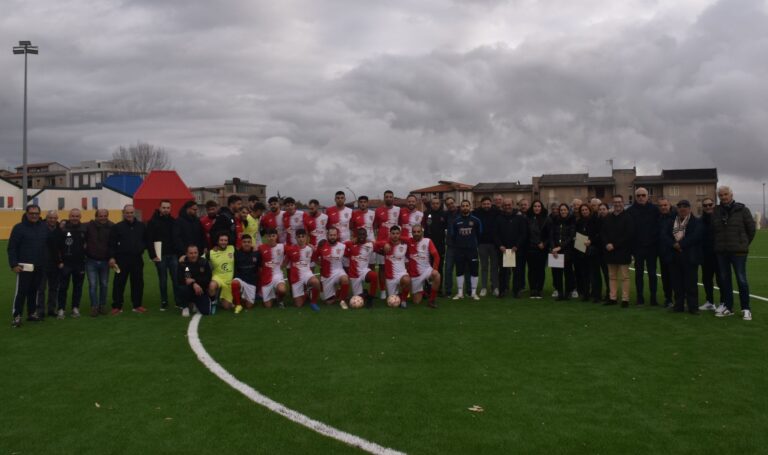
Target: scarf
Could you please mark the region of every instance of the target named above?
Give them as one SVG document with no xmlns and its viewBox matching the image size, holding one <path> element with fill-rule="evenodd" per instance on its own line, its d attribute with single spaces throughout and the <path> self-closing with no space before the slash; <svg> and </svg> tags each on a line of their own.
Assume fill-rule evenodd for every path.
<svg viewBox="0 0 768 455">
<path fill-rule="evenodd" d="M 679 242 L 685 237 L 685 233 L 687 225 L 690 219 L 690 213 L 687 217 L 682 220 L 678 217 L 676 217 L 673 227 L 673 235 L 676 241 Z"/>
</svg>

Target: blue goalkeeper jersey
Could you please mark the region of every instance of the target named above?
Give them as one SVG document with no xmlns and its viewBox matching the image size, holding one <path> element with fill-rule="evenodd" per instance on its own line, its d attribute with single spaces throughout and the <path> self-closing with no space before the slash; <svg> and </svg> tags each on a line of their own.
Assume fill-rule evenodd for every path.
<svg viewBox="0 0 768 455">
<path fill-rule="evenodd" d="M 466 216 L 460 215 L 456 217 L 449 227 L 449 235 L 453 241 L 452 245 L 454 248 L 473 249 L 477 249 L 480 236 L 482 232 L 482 221 L 477 217 L 471 214 Z"/>
</svg>

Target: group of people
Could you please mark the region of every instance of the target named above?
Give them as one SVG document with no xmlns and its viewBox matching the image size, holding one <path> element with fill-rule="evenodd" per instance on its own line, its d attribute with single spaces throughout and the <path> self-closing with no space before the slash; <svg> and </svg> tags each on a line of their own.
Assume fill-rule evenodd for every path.
<svg viewBox="0 0 768 455">
<path fill-rule="evenodd" d="M 39 206 L 28 205 L 20 223 L 14 226 L 8 245 L 8 261 L 17 278 L 12 326 L 20 327 L 25 303 L 28 321 L 39 321 L 50 315 L 64 319 L 71 282 L 71 317 L 79 317 L 84 279 L 87 274 L 91 316 L 105 315 L 109 272 L 114 270 L 111 315 L 123 312 L 125 288 L 130 280 L 132 312 L 145 313 L 143 271 L 145 251 L 158 272 L 161 312 L 167 309 L 171 300 L 185 317 L 194 311 L 211 315 L 218 307 L 238 313 L 263 301 L 264 307 L 283 306 L 289 291 L 294 305 L 320 310 L 318 303 L 372 307 L 377 293 L 391 305 L 406 308 L 408 300 L 437 308 L 437 296 L 478 299 L 490 295 L 519 298 L 527 286 L 530 299 L 542 298 L 547 265 L 551 266 L 555 297 L 561 300 L 576 298 L 629 307 L 629 266 L 634 261 L 636 304 L 645 304 L 644 284 L 647 271 L 649 305 L 657 305 L 657 260 L 661 271 L 664 303 L 675 311 L 714 310 L 719 318 L 733 315 L 732 269 L 736 274 L 743 318 L 751 320 L 745 258 L 757 227 L 747 207 L 734 201 L 730 187 L 718 188 L 719 205 L 705 198 L 701 219 L 691 213 L 691 203 L 682 199 L 673 208 L 665 198 L 651 204 L 645 188 L 636 189 L 634 202 L 627 208 L 623 196 L 615 195 L 610 206 L 597 199 L 550 206 L 550 214 L 542 202 L 485 197 L 473 211 L 471 202 L 435 198 L 423 202 L 427 209 L 419 211 L 417 197 L 409 194 L 404 207 L 396 206 L 393 192 L 385 191 L 382 206 L 370 211 L 367 196 L 358 197 L 356 209 L 347 205 L 345 192 L 336 192 L 333 205 L 323 211 L 317 199 L 309 201 L 306 211 L 298 209 L 295 199 L 271 197 L 266 206 L 255 197 L 230 196 L 223 208 L 213 201 L 205 203 L 206 214 L 198 217 L 198 206 L 193 200 L 183 205 L 174 218 L 170 201 L 162 201 L 147 223 L 137 220 L 134 206 L 124 206 L 121 222 L 111 223 L 106 210 L 97 210 L 93 221 L 81 224 L 81 212 L 74 208 L 61 223 L 55 210 L 47 213 L 43 221 Z M 700 307 L 697 285 L 700 267 L 707 301 Z M 715 306 L 714 281 L 720 286 L 720 304 Z"/>
</svg>

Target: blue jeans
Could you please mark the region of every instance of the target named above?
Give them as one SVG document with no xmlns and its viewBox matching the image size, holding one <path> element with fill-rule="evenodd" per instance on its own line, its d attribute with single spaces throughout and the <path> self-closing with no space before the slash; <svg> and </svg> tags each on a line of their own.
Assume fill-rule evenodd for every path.
<svg viewBox="0 0 768 455">
<path fill-rule="evenodd" d="M 739 293 L 740 302 L 742 310 L 750 310 L 750 305 L 749 286 L 747 281 L 746 268 L 747 255 L 742 255 L 718 254 L 717 257 L 721 287 L 720 291 L 721 297 L 727 309 L 733 312 L 733 293 L 732 274 L 731 269 L 735 272 Z"/>
<path fill-rule="evenodd" d="M 158 274 L 161 299 L 161 303 L 164 307 L 168 302 L 168 275 L 171 275 L 171 283 L 175 283 L 177 273 L 178 261 L 178 257 L 174 255 L 163 255 L 160 261 L 155 263 Z"/>
<path fill-rule="evenodd" d="M 92 308 L 96 306 L 101 307 L 106 307 L 109 273 L 108 260 L 102 260 L 86 259 L 85 267 L 88 280 L 90 304 Z"/>
</svg>

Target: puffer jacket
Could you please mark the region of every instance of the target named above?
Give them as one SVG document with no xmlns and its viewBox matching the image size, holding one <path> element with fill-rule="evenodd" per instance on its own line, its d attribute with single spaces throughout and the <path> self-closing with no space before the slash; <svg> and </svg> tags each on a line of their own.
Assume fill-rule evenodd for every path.
<svg viewBox="0 0 768 455">
<path fill-rule="evenodd" d="M 714 253 L 719 254 L 747 255 L 749 251 L 749 246 L 754 238 L 756 233 L 756 223 L 750 211 L 744 204 L 736 202 L 732 202 L 726 206 L 721 204 L 716 206 L 713 216 L 712 222 L 712 226 L 714 237 Z"/>
</svg>

